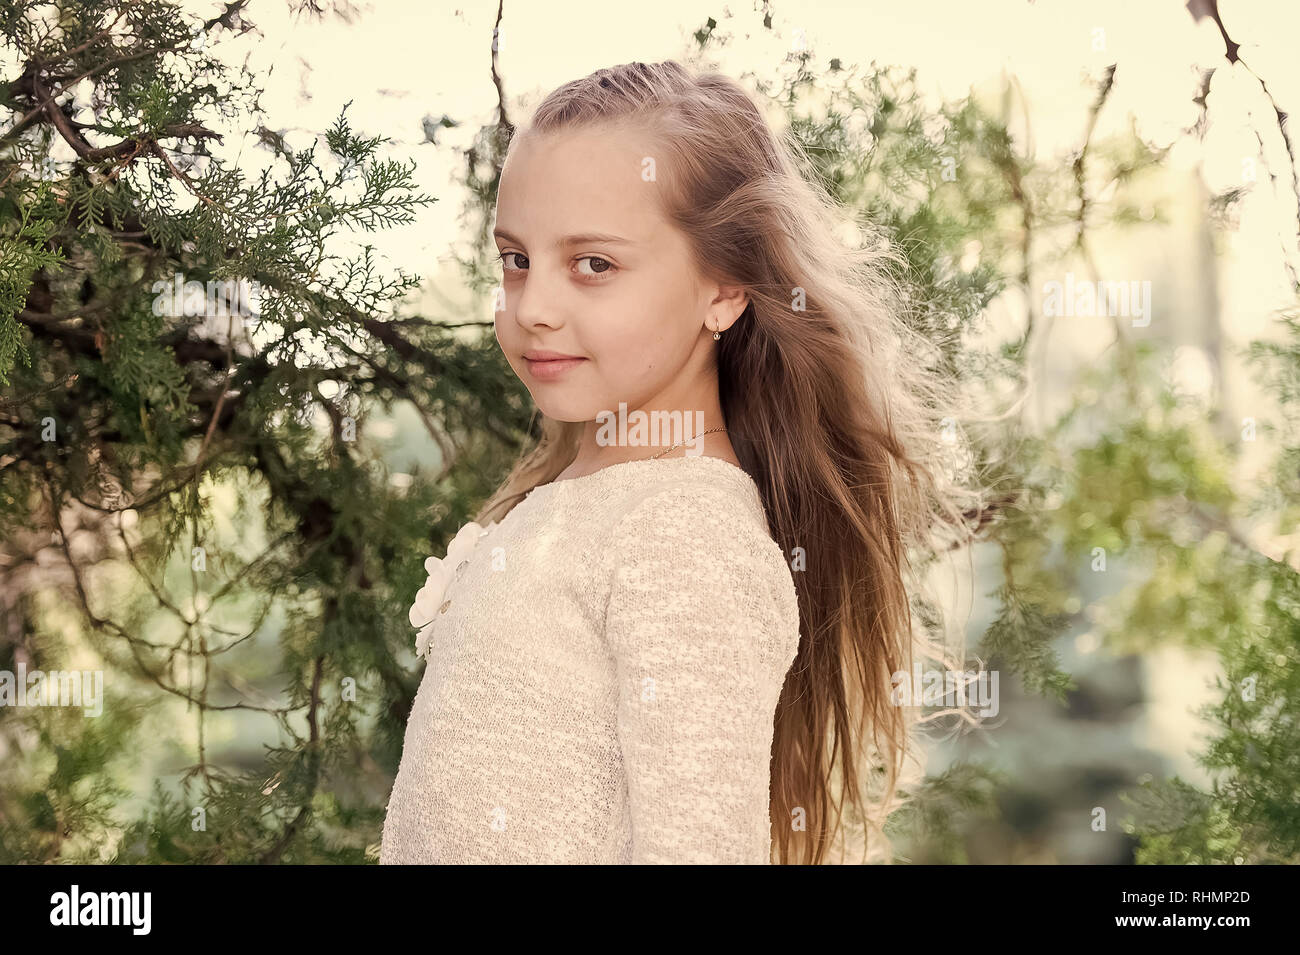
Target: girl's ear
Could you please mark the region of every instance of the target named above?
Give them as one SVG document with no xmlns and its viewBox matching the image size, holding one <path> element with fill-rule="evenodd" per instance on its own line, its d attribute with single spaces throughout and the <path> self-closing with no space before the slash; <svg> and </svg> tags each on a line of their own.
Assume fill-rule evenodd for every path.
<svg viewBox="0 0 1300 955">
<path fill-rule="evenodd" d="M 725 331 L 739 318 L 749 303 L 749 298 L 744 285 L 730 285 L 728 286 L 719 286 L 718 293 L 711 304 L 709 326 L 719 331 Z"/>
</svg>

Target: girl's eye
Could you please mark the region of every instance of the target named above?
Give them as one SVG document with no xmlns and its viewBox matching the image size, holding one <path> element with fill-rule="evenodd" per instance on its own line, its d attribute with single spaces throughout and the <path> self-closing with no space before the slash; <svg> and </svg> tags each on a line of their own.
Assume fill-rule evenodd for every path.
<svg viewBox="0 0 1300 955">
<path fill-rule="evenodd" d="M 581 263 L 585 262 L 590 264 L 592 271 L 588 272 L 584 272 L 579 268 L 579 274 L 591 276 L 599 276 L 608 274 L 609 270 L 613 268 L 612 263 L 598 256 L 587 256 L 577 260 Z"/>
<path fill-rule="evenodd" d="M 501 260 L 503 267 L 506 271 L 521 271 L 527 268 L 528 258 L 519 253 L 509 252 L 499 253 L 498 259 Z M 506 259 L 510 256 L 516 256 L 523 261 L 524 265 L 521 266 L 516 263 L 516 267 L 512 268 L 506 265 Z"/>
<path fill-rule="evenodd" d="M 586 263 L 590 271 L 584 271 L 580 266 L 579 273 L 585 277 L 594 277 L 599 278 L 609 275 L 615 267 L 607 260 L 598 256 L 588 256 L 577 259 L 578 263 Z M 529 259 L 521 253 L 511 252 L 503 252 L 498 255 L 498 259 L 501 261 L 504 271 L 523 271 L 529 269 Z M 512 267 L 509 263 L 510 257 L 514 257 L 515 263 Z"/>
</svg>

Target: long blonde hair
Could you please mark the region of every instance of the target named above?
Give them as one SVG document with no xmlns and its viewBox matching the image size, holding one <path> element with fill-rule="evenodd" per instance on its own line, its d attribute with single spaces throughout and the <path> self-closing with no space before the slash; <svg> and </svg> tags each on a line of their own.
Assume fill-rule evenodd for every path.
<svg viewBox="0 0 1300 955">
<path fill-rule="evenodd" d="M 694 74 L 675 61 L 608 67 L 555 89 L 537 107 L 527 128 L 542 134 L 611 123 L 650 136 L 664 157 L 655 164 L 666 213 L 688 239 L 700 273 L 747 288 L 751 302 L 716 346 L 720 401 L 734 452 L 761 492 L 772 536 L 787 555 L 806 554 L 806 570 L 794 565 L 800 612 L 800 646 L 780 698 L 774 729 L 770 799 L 774 851 L 780 862 L 822 863 L 833 845 L 845 846 L 844 804 L 864 828 L 884 839 L 883 820 L 899 801 L 898 784 L 910 743 L 910 709 L 890 702 L 891 675 L 911 670 L 917 634 L 908 593 L 909 547 L 933 541 L 935 526 L 960 527 L 964 521 L 944 458 L 952 445 L 940 440 L 940 418 L 953 416 L 954 400 L 941 376 L 925 368 L 934 346 L 912 332 L 900 315 L 905 300 L 887 265 L 902 261 L 869 221 L 854 221 L 798 166 L 808 158 L 792 139 L 777 139 L 751 95 L 724 74 Z M 482 523 L 500 519 L 534 487 L 554 479 L 575 457 L 586 424 L 542 418 L 541 439 L 519 462 L 476 517 Z M 856 246 L 840 238 L 846 227 L 862 237 Z"/>
</svg>

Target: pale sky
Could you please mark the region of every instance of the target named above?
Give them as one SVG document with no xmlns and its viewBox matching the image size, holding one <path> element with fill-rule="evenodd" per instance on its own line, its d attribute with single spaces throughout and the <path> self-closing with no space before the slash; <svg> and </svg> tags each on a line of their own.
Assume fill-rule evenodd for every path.
<svg viewBox="0 0 1300 955">
<path fill-rule="evenodd" d="M 1218 32 L 1207 19 L 1196 25 L 1178 0 L 1069 0 L 1014 0 L 883 2 L 879 0 L 806 0 L 774 7 L 773 32 L 761 29 L 761 16 L 742 3 L 729 5 L 736 17 L 723 19 L 721 6 L 681 1 L 583 3 L 552 1 L 505 3 L 499 62 L 508 95 L 534 103 L 549 89 L 605 65 L 682 57 L 692 32 L 711 14 L 733 38 L 720 53 L 719 67 L 734 75 L 776 62 L 795 46 L 799 29 L 814 52 L 852 62 L 915 66 L 923 89 L 935 97 L 956 98 L 1012 72 L 1027 98 L 1035 151 L 1046 156 L 1077 145 L 1091 94 L 1082 79 L 1118 62 L 1116 84 L 1097 134 L 1120 129 L 1132 110 L 1144 136 L 1166 143 L 1197 116 L 1191 98 L 1200 68 L 1212 66 L 1229 75 Z M 489 71 L 495 1 L 432 5 L 420 0 L 394 0 L 357 4 L 360 14 L 350 26 L 335 18 L 293 20 L 281 0 L 254 0 L 250 15 L 264 33 L 226 41 L 231 57 L 272 70 L 263 101 L 275 128 L 290 130 L 289 141 L 299 147 L 329 124 L 345 101 L 354 100 L 350 114 L 359 131 L 392 137 L 395 155 L 415 157 L 422 189 L 441 197 L 412 227 L 371 239 L 403 267 L 429 275 L 455 233 L 461 198 L 448 187 L 460 155 L 423 142 L 421 119 L 447 114 L 463 125 L 439 133 L 440 141 L 460 147 L 492 116 L 496 98 Z M 1296 64 L 1293 39 L 1300 34 L 1300 3 L 1224 1 L 1223 16 L 1242 53 L 1285 106 L 1300 110 L 1300 68 Z M 1204 148 L 1177 152 L 1170 161 L 1187 167 L 1201 161 L 1215 190 L 1241 182 L 1243 159 L 1259 150 L 1253 133 L 1229 120 L 1235 105 L 1215 102 L 1217 121 Z M 1215 94 L 1259 113 L 1262 104 L 1255 81 L 1238 68 L 1231 84 L 1222 84 Z M 1264 217 L 1288 213 L 1294 230 L 1296 202 L 1285 194 L 1266 197 Z M 1264 141 L 1273 160 L 1281 157 L 1281 139 L 1276 134 Z M 213 3 L 189 4 L 209 16 Z M 1275 220 L 1270 248 L 1278 246 Z"/>
</svg>

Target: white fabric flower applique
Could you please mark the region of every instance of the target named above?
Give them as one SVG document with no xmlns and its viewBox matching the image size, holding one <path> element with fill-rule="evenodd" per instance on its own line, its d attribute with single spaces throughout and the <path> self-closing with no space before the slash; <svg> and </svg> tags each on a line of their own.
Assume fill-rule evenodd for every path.
<svg viewBox="0 0 1300 955">
<path fill-rule="evenodd" d="M 446 557 L 442 559 L 431 556 L 426 559 L 424 566 L 428 575 L 426 582 L 417 593 L 408 615 L 411 625 L 418 629 L 415 649 L 418 656 L 423 657 L 427 650 L 437 616 L 446 611 L 451 601 L 443 599 L 449 584 L 461 575 L 479 541 L 490 533 L 497 522 L 493 521 L 485 529 L 475 522 L 469 522 L 459 530 L 449 545 Z"/>
</svg>

